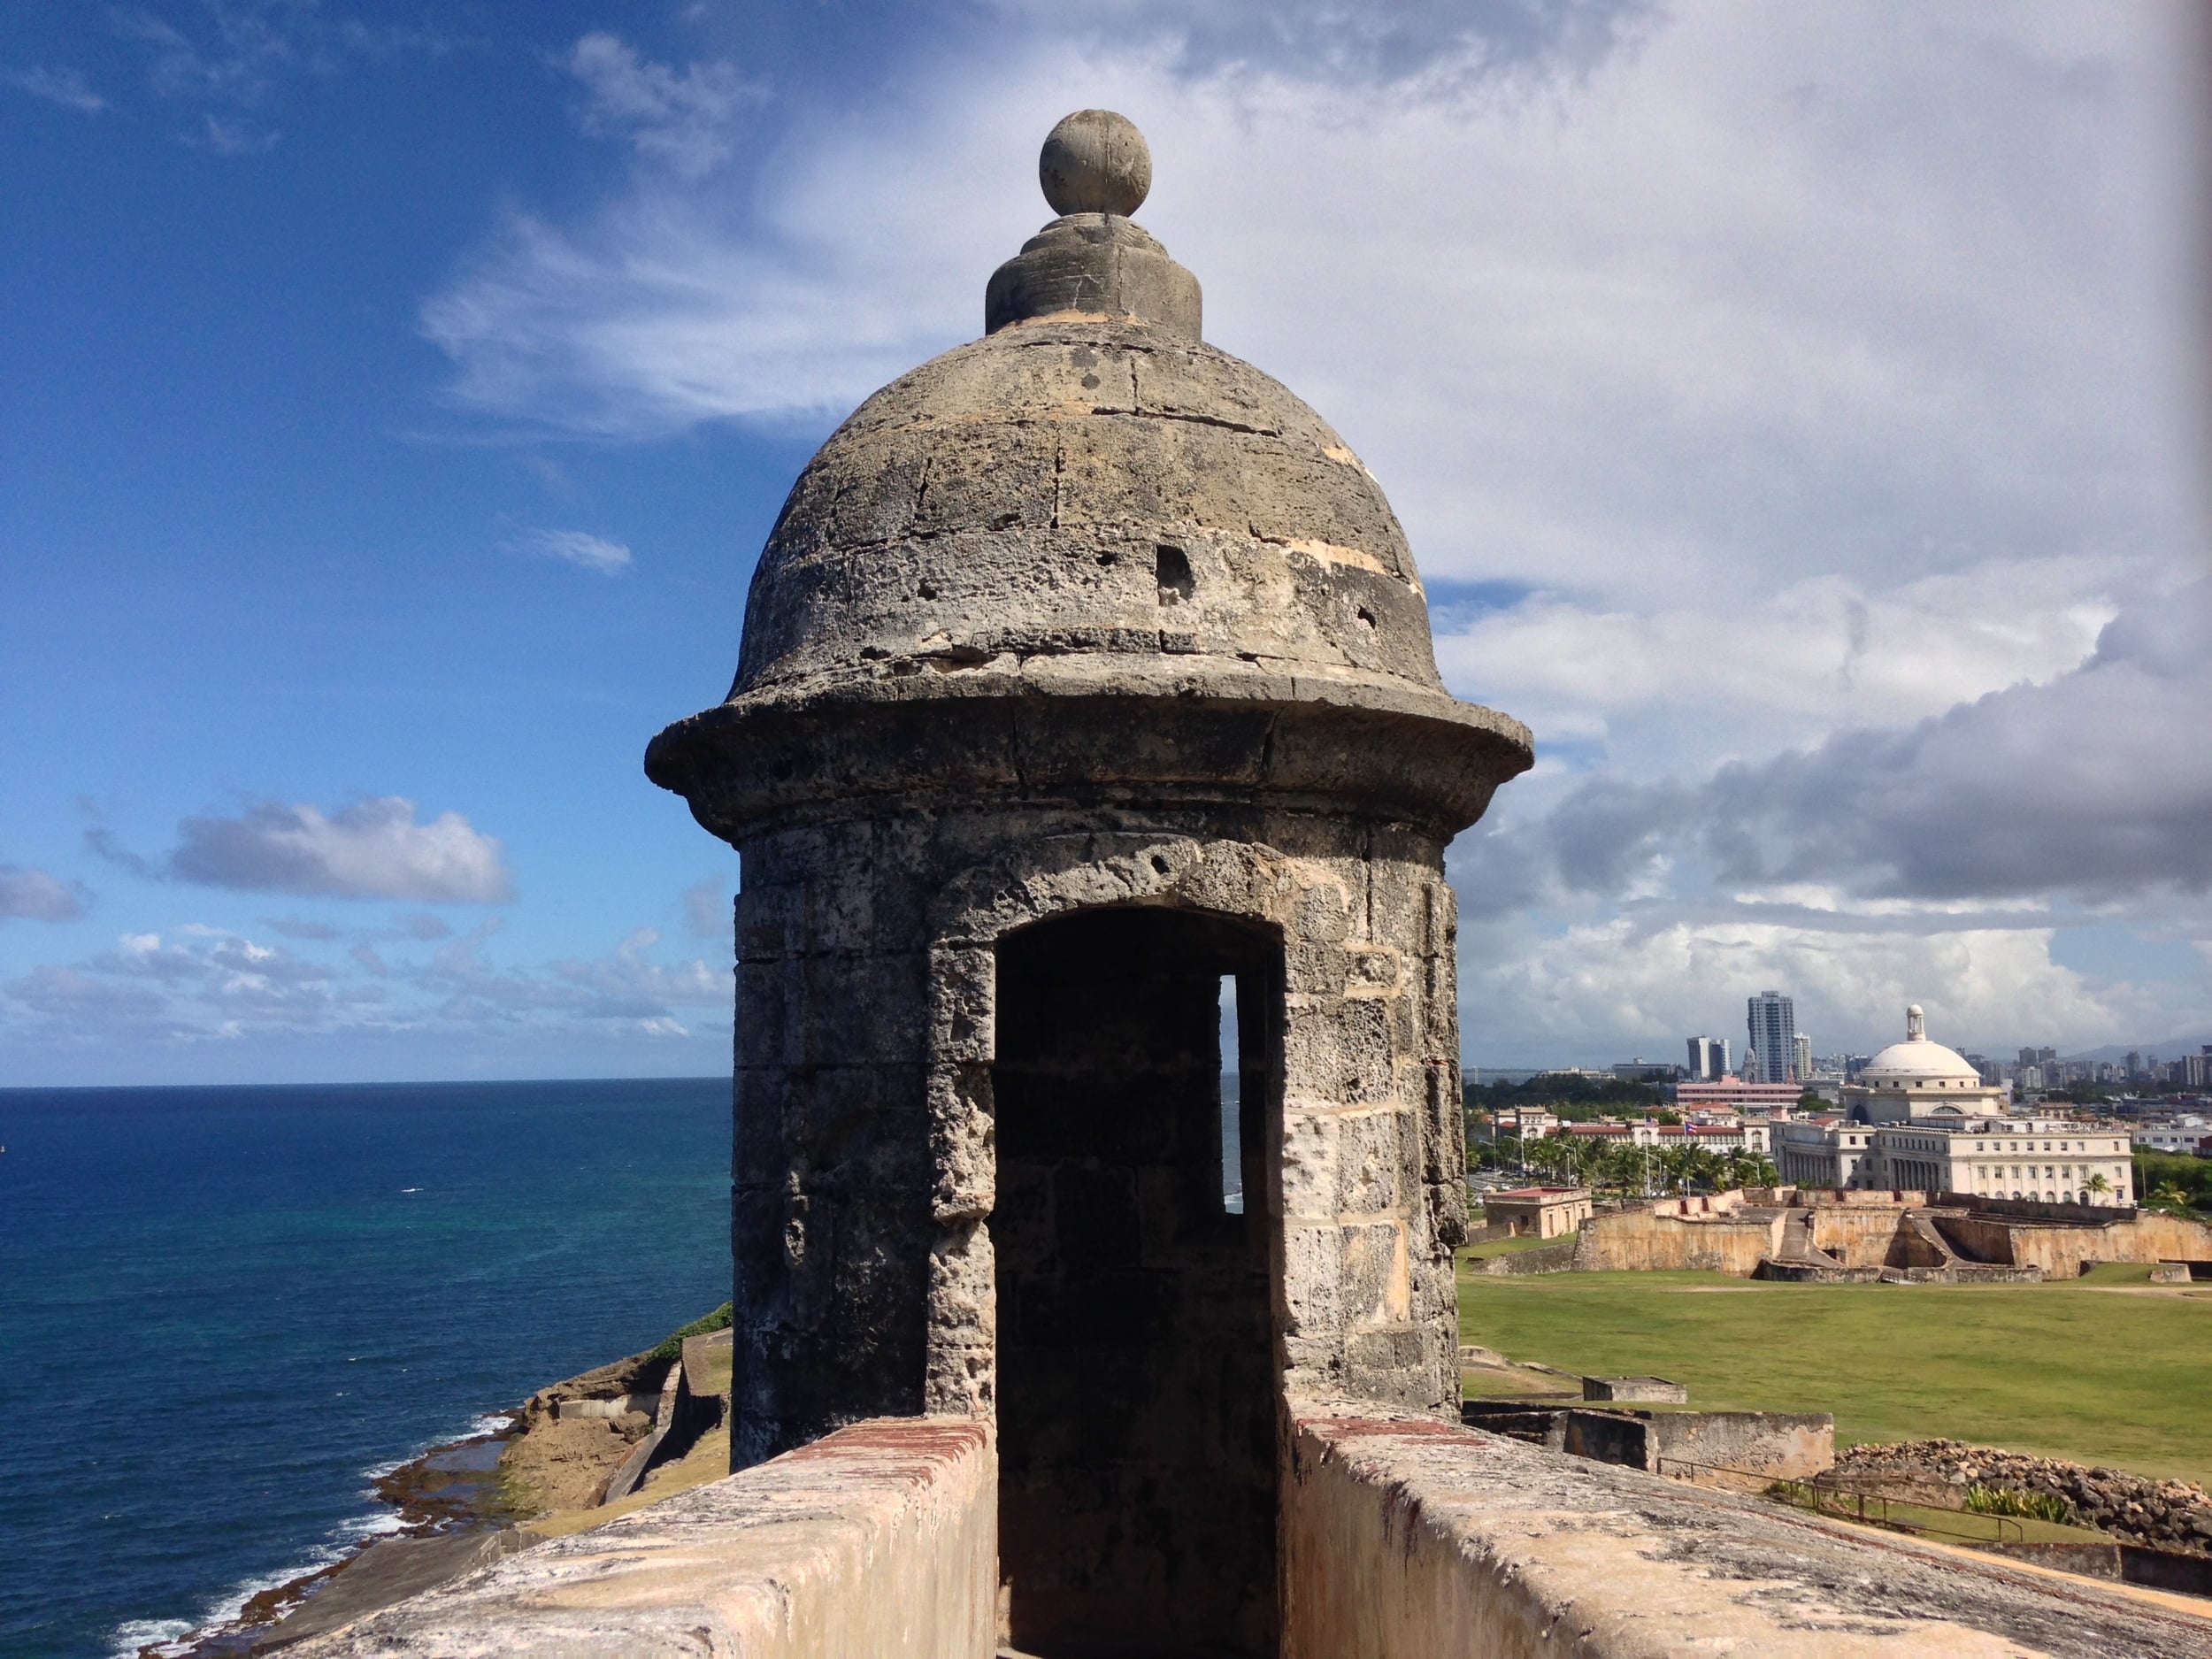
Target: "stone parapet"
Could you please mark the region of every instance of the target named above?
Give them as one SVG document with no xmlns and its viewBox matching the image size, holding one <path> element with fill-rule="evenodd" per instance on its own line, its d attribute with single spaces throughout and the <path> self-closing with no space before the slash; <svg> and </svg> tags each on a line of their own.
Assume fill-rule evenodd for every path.
<svg viewBox="0 0 2212 1659">
<path fill-rule="evenodd" d="M 1285 1659 L 1381 1659 L 1467 1653 L 1515 1659 L 1632 1659 L 1703 1652 L 1792 1655 L 2054 1655 L 2060 1659 L 2107 1659 L 2115 1653 L 2212 1655 L 2212 1621 L 1928 1545 L 1807 1517 L 1736 1494 L 1681 1486 L 1631 1470 L 1556 1456 L 1521 1443 L 1421 1417 L 1363 1405 L 1293 1404 L 1283 1490 Z"/>
<path fill-rule="evenodd" d="M 861 1422 L 757 1467 L 663 1502 L 596 1530 L 551 1541 L 287 1651 L 304 1659 L 382 1659 L 435 1654 L 449 1659 L 605 1659 L 725 1654 L 752 1659 L 845 1659 L 859 1655 L 918 1659 L 987 1659 L 996 1648 L 996 1458 L 988 1429 L 974 1421 L 918 1418 Z"/>
</svg>

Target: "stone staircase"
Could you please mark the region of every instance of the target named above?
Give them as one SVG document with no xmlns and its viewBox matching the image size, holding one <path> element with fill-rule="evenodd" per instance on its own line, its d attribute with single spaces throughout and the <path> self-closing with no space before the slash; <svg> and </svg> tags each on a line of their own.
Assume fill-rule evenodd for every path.
<svg viewBox="0 0 2212 1659">
<path fill-rule="evenodd" d="M 1810 1210 L 1802 1209 L 1792 1209 L 1785 1213 L 1780 1251 L 1776 1259 L 1785 1263 L 1840 1270 L 1845 1264 L 1814 1244 Z"/>
</svg>

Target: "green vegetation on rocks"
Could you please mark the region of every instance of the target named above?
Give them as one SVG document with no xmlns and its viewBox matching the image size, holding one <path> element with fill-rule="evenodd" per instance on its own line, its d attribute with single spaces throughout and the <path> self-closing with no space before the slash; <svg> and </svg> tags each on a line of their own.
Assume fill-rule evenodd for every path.
<svg viewBox="0 0 2212 1659">
<path fill-rule="evenodd" d="M 2071 1523 L 2075 1517 L 2073 1505 L 2061 1494 L 2047 1492 L 2026 1492 L 1976 1484 L 1969 1486 L 1963 1497 L 1964 1509 L 1974 1513 L 2024 1517 L 2061 1524 Z"/>
<path fill-rule="evenodd" d="M 645 1356 L 649 1361 L 669 1360 L 678 1356 L 687 1338 L 705 1334 L 728 1328 L 733 1321 L 733 1304 L 726 1302 L 712 1312 L 678 1329 Z"/>
</svg>

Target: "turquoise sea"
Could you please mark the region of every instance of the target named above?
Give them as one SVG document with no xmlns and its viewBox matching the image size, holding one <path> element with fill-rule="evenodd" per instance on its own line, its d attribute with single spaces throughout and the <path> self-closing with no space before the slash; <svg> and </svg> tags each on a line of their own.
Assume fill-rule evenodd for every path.
<svg viewBox="0 0 2212 1659">
<path fill-rule="evenodd" d="M 226 1616 L 251 1594 L 330 1561 L 390 1522 L 368 1489 L 371 1478 L 555 1380 L 642 1348 L 728 1298 L 729 1085 L 726 1079 L 225 1088 L 0 1090 L 0 1657 L 125 1654 Z"/>
</svg>

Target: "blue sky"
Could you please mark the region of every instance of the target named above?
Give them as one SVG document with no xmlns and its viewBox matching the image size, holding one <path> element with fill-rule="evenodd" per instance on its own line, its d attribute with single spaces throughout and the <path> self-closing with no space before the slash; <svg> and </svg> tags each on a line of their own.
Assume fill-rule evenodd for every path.
<svg viewBox="0 0 2212 1659">
<path fill-rule="evenodd" d="M 1141 219 L 1206 283 L 1209 336 L 1287 380 L 1344 432 L 1393 494 L 1434 593 L 1440 660 L 1455 688 L 1530 720 L 1545 759 L 1457 849 L 1469 1058 L 1498 1065 L 1677 1050 L 1689 1031 L 1738 1034 L 1747 992 L 1782 984 L 1824 1048 L 1884 1041 L 1907 999 L 1963 1047 L 2212 1040 L 2208 611 L 2184 307 L 2187 114 L 2173 65 L 2178 11 L 2082 5 L 1867 7 L 1410 4 L 1370 19 L 1325 5 L 1026 4 L 391 5 L 198 1 L 8 6 L 0 36 L 0 1080 L 27 1083 L 707 1072 L 727 1064 L 727 906 L 737 861 L 641 775 L 644 741 L 727 687 L 752 560 L 793 474 L 868 390 L 979 327 L 983 280 L 1041 220 L 1034 146 L 1068 108 L 1120 107 L 1151 135 L 1157 183 Z"/>
</svg>

